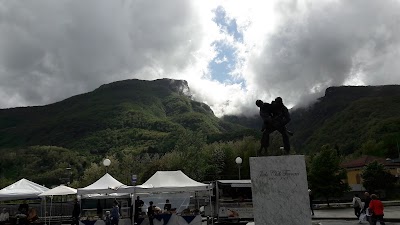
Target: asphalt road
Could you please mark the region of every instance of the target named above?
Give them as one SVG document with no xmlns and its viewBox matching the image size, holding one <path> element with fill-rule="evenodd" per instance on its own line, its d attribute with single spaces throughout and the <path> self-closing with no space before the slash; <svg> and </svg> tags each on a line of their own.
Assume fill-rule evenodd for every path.
<svg viewBox="0 0 400 225">
<path fill-rule="evenodd" d="M 328 225 L 359 225 L 358 221 L 356 220 L 322 220 L 320 221 L 313 221 L 313 224 Z M 400 223 L 386 222 L 384 223 L 387 225 L 400 225 Z M 366 222 L 364 222 L 361 224 L 368 225 L 368 223 Z M 376 223 L 379 224 L 379 223 L 380 222 Z"/>
<path fill-rule="evenodd" d="M 357 220 L 313 220 L 312 223 L 312 225 L 360 225 Z M 389 222 L 385 222 L 386 225 L 400 225 L 400 223 Z M 363 224 L 366 225 L 370 225 L 366 222 L 361 223 Z M 204 221 L 202 225 L 206 225 L 206 223 Z M 376 224 L 379 225 L 379 222 Z M 233 224 L 228 224 L 231 225 L 235 225 Z M 242 224 L 240 225 L 244 225 L 246 224 Z"/>
</svg>

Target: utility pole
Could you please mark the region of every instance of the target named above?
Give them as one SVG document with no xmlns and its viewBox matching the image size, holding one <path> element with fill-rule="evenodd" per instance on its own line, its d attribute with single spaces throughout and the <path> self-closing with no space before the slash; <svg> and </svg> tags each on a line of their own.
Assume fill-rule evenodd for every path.
<svg viewBox="0 0 400 225">
<path fill-rule="evenodd" d="M 399 161 L 400 159 L 400 153 L 399 144 L 397 140 L 397 144 L 398 156 Z"/>
</svg>

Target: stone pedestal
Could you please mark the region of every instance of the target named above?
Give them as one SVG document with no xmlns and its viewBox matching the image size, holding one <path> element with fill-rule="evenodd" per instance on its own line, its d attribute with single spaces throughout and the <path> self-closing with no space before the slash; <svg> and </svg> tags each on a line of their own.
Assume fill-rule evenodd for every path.
<svg viewBox="0 0 400 225">
<path fill-rule="evenodd" d="M 312 224 L 311 219 L 311 212 L 309 206 L 308 186 L 305 159 L 303 155 L 291 155 L 287 156 L 255 157 L 250 158 L 250 167 L 252 187 L 253 211 L 256 225 L 275 225 L 279 224 L 286 225 L 307 225 Z"/>
</svg>

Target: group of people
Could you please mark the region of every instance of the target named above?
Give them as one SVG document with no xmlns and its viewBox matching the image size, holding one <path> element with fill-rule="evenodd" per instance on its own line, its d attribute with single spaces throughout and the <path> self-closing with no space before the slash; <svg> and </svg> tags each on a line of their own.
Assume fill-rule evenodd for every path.
<svg viewBox="0 0 400 225">
<path fill-rule="evenodd" d="M 113 207 L 111 211 L 106 211 L 104 219 L 107 225 L 118 225 L 120 217 L 120 212 L 119 203 L 116 201 L 113 202 Z M 76 198 L 74 204 L 72 215 L 72 225 L 79 225 L 81 210 L 79 202 Z M 153 220 L 155 215 L 161 213 L 161 208 L 154 206 L 152 201 L 150 201 L 149 206 L 147 211 L 147 215 L 149 219 L 151 225 L 153 224 Z M 135 203 L 134 221 L 137 225 L 139 216 L 142 214 L 142 209 L 144 202 L 138 196 Z M 168 199 L 164 205 L 164 212 L 169 212 L 172 210 L 172 206 Z M 98 204 L 97 209 L 97 214 L 101 217 L 103 209 Z"/>
<path fill-rule="evenodd" d="M 115 200 L 113 203 L 113 207 L 111 211 L 106 211 L 106 213 L 104 219 L 106 223 L 106 225 L 118 225 L 120 217 L 120 210 L 118 201 Z M 74 205 L 72 213 L 72 225 L 79 225 L 79 223 L 81 211 L 80 205 L 78 199 L 74 199 Z M 97 213 L 100 218 L 102 218 L 102 210 L 103 210 L 99 204 L 98 203 L 97 209 Z"/>
<path fill-rule="evenodd" d="M 289 136 L 293 135 L 293 132 L 289 131 L 286 126 L 291 120 L 289 112 L 287 108 L 283 103 L 282 97 L 278 97 L 270 103 L 263 102 L 262 100 L 257 100 L 256 104 L 260 109 L 259 114 L 263 121 L 263 123 L 261 131 L 263 132 L 261 140 L 261 145 L 257 155 L 262 155 L 263 148 L 266 152 L 269 145 L 269 136 L 272 132 L 277 131 L 282 135 L 283 142 L 285 153 L 289 155 L 290 149 Z"/>
<path fill-rule="evenodd" d="M 384 218 L 383 219 L 384 213 L 384 207 L 382 203 L 379 199 L 377 195 L 375 194 L 370 195 L 367 191 L 363 194 L 365 195 L 365 200 L 363 203 L 357 193 L 354 195 L 352 203 L 356 217 L 359 219 L 362 214 L 366 215 L 366 220 L 372 225 L 376 225 L 378 220 L 379 221 L 381 225 L 385 225 Z M 361 219 L 360 222 L 361 224 Z"/>
<path fill-rule="evenodd" d="M 352 201 L 352 205 L 354 209 L 354 212 L 360 223 L 362 222 L 362 220 L 361 216 L 365 216 L 366 222 L 367 220 L 370 225 L 376 225 L 378 221 L 379 221 L 381 225 L 385 225 L 384 218 L 384 207 L 382 203 L 379 199 L 377 195 L 375 194 L 370 195 L 369 192 L 365 192 L 364 195 L 365 196 L 364 203 L 361 199 L 358 194 L 355 194 Z M 313 194 L 311 190 L 309 188 L 308 193 L 309 191 L 310 205 L 310 209 L 313 217 L 314 216 L 313 203 Z"/>
<path fill-rule="evenodd" d="M 147 215 L 149 219 L 150 225 L 153 225 L 153 220 L 155 215 L 162 213 L 162 209 L 154 205 L 154 204 L 151 200 L 149 203 L 149 206 L 147 210 Z M 141 200 L 139 196 L 137 196 L 137 198 L 135 201 L 135 208 L 134 221 L 137 225 L 139 216 L 140 215 L 142 214 L 142 207 L 144 206 L 144 202 Z M 171 203 L 170 203 L 169 199 L 166 199 L 166 201 L 164 205 L 164 213 L 171 213 L 172 207 Z"/>
<path fill-rule="evenodd" d="M 9 214 L 6 208 L 3 208 L 3 209 L 0 215 L 0 225 L 4 225 L 5 223 L 9 221 Z"/>
<path fill-rule="evenodd" d="M 15 218 L 18 219 L 18 223 L 22 225 L 25 225 L 30 224 L 36 222 L 39 218 L 37 214 L 37 212 L 35 208 L 29 208 L 29 206 L 26 201 L 22 201 L 24 202 L 19 205 Z M 3 208 L 1 213 L 0 214 L 0 225 L 3 225 L 10 221 L 10 215 L 6 208 Z"/>
</svg>

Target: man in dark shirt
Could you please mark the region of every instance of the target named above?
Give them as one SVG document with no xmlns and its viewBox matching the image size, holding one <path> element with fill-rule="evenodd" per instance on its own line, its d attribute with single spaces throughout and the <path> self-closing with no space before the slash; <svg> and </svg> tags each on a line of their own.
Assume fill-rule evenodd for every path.
<svg viewBox="0 0 400 225">
<path fill-rule="evenodd" d="M 144 203 L 140 198 L 138 195 L 137 198 L 135 201 L 135 207 L 134 218 L 134 222 L 136 223 L 138 222 L 138 218 L 142 211 L 142 207 L 144 204 Z"/>
<path fill-rule="evenodd" d="M 164 206 L 164 211 L 168 211 L 169 212 L 171 210 L 172 206 L 169 201 L 169 199 L 166 199 L 166 202 Z"/>
<path fill-rule="evenodd" d="M 72 215 L 72 223 L 70 224 L 75 225 L 79 225 L 80 210 L 80 205 L 77 199 L 74 200 L 74 205 Z"/>
<path fill-rule="evenodd" d="M 20 214 L 23 214 L 28 215 L 29 206 L 25 200 L 24 200 L 22 204 L 19 205 L 18 210 Z"/>
<path fill-rule="evenodd" d="M 150 225 L 154 225 L 153 222 L 154 217 L 154 213 L 153 202 L 151 201 L 149 202 L 150 206 L 149 205 L 148 210 L 147 214 L 149 219 Z"/>
</svg>

